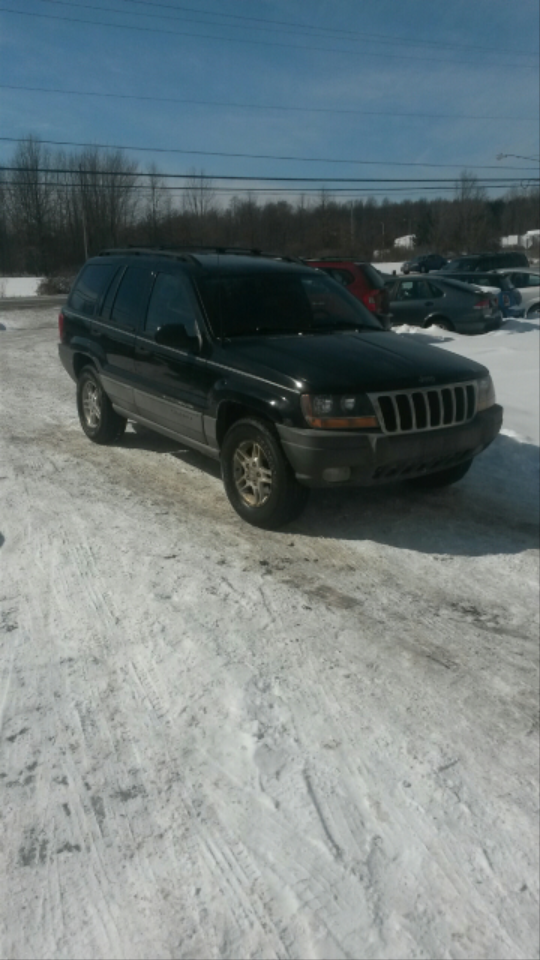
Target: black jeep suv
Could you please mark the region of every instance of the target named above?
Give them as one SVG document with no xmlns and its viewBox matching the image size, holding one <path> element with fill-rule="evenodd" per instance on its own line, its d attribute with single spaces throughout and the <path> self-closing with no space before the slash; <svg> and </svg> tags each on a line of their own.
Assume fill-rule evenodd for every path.
<svg viewBox="0 0 540 960">
<path fill-rule="evenodd" d="M 60 359 L 77 385 L 77 405 L 82 428 L 94 443 L 119 441 L 129 418 L 220 460 L 226 492 L 236 512 L 251 523 L 271 530 L 299 515 L 310 487 L 375 484 L 404 479 L 428 486 L 444 486 L 462 478 L 473 460 L 496 436 L 503 420 L 487 369 L 471 361 L 384 330 L 365 306 L 321 271 L 254 251 L 161 249 L 108 250 L 86 262 L 59 317 Z"/>
</svg>

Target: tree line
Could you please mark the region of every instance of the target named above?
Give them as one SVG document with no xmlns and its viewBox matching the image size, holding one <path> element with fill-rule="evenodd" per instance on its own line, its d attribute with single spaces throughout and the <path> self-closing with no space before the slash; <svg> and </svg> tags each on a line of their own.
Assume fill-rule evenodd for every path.
<svg viewBox="0 0 540 960">
<path fill-rule="evenodd" d="M 463 170 L 449 198 L 394 200 L 358 199 L 342 201 L 324 189 L 316 195 L 299 195 L 293 202 L 282 199 L 267 200 L 245 191 L 224 203 L 209 178 L 192 170 L 179 198 L 154 164 L 145 170 L 121 151 L 89 147 L 78 152 L 52 151 L 33 136 L 17 144 L 7 170 L 0 171 L 0 275 L 73 275 L 84 261 L 104 248 L 125 245 L 212 245 L 256 248 L 299 257 L 348 256 L 371 260 L 377 252 L 388 259 L 395 258 L 394 240 L 414 233 L 418 251 L 434 250 L 446 254 L 497 249 L 502 235 L 522 234 L 538 225 L 539 188 L 518 187 L 499 198 L 490 197 L 475 176 Z"/>
</svg>

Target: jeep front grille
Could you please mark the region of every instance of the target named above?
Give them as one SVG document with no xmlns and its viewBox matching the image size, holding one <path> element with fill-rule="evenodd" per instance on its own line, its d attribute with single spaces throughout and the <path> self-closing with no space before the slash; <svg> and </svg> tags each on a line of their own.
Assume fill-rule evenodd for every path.
<svg viewBox="0 0 540 960">
<path fill-rule="evenodd" d="M 453 384 L 425 389 L 416 389 L 368 394 L 378 416 L 383 432 L 389 434 L 399 434 L 431 430 L 448 427 L 468 422 L 475 416 L 477 401 L 477 387 L 475 381 L 467 383 Z"/>
</svg>

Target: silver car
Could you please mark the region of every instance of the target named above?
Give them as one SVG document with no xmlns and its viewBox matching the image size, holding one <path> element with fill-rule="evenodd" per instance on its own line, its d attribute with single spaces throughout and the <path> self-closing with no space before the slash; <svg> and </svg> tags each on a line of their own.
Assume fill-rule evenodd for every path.
<svg viewBox="0 0 540 960">
<path fill-rule="evenodd" d="M 540 268 L 509 268 L 500 270 L 497 272 L 508 277 L 512 283 L 514 287 L 518 289 L 522 298 L 522 306 L 525 317 L 530 318 L 536 315 L 540 314 Z"/>
</svg>

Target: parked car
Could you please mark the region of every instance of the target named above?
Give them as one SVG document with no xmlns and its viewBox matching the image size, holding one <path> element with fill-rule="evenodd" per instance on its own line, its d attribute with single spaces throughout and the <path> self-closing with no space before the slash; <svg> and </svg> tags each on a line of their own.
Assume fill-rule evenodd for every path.
<svg viewBox="0 0 540 960">
<path fill-rule="evenodd" d="M 438 254 L 429 254 L 427 255 L 420 255 L 403 263 L 401 270 L 404 274 L 408 274 L 412 272 L 427 273 L 433 270 L 439 270 L 448 262 L 446 258 Z"/>
<path fill-rule="evenodd" d="M 523 315 L 527 317 L 540 313 L 540 268 L 535 268 L 506 269 L 499 272 L 507 277 L 520 294 L 522 303 Z"/>
<path fill-rule="evenodd" d="M 378 316 L 384 326 L 390 326 L 389 309 L 389 302 L 384 280 L 378 270 L 369 263 L 348 258 L 341 259 L 335 258 L 323 258 L 318 260 L 310 259 L 303 261 L 309 265 L 323 270 L 326 274 L 346 288 L 349 292 L 363 303 L 370 311 Z"/>
<path fill-rule="evenodd" d="M 310 487 L 365 486 L 400 480 L 439 488 L 463 478 L 474 458 L 491 443 L 501 428 L 502 416 L 487 368 L 466 358 L 422 345 L 384 330 L 371 312 L 321 271 L 255 252 L 135 249 L 107 250 L 84 265 L 59 316 L 59 358 L 76 384 L 77 407 L 83 432 L 96 444 L 119 442 L 129 418 L 220 461 L 229 502 L 241 517 L 256 526 L 273 530 L 301 513 Z"/>
<path fill-rule="evenodd" d="M 529 267 L 529 262 L 527 257 L 524 253 L 517 251 L 506 251 L 466 256 L 453 259 L 439 270 L 443 273 L 468 272 L 486 272 L 506 268 Z"/>
<path fill-rule="evenodd" d="M 498 305 L 498 289 L 485 289 L 480 286 L 451 279 L 443 279 L 440 274 L 435 278 L 423 278 L 419 277 L 397 278 L 389 283 L 390 308 L 393 325 L 404 324 L 426 327 L 435 324 L 443 328 L 461 333 L 474 334 L 484 333 L 500 327 L 502 323 L 502 314 Z"/>
<path fill-rule="evenodd" d="M 522 297 L 520 292 L 514 286 L 510 278 L 501 271 L 493 271 L 489 273 L 470 272 L 452 273 L 444 273 L 443 278 L 453 279 L 498 291 L 498 303 L 503 317 L 508 318 L 523 317 Z"/>
</svg>

